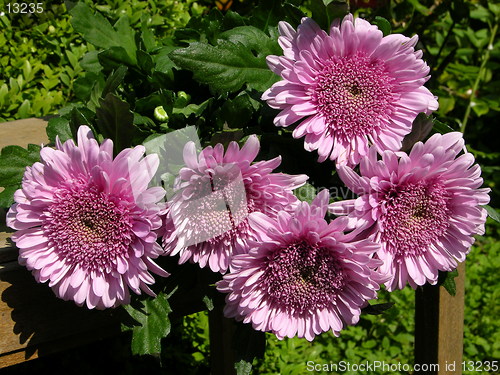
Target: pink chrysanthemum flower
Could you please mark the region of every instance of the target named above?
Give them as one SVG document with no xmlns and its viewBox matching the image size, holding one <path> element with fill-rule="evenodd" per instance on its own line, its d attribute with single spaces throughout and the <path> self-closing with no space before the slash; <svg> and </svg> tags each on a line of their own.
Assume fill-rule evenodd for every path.
<svg viewBox="0 0 500 375">
<path fill-rule="evenodd" d="M 214 147 L 208 146 L 197 156 L 194 144 L 189 142 L 184 149 L 185 166 L 180 172 L 179 189 L 169 203 L 167 212 L 163 242 L 166 252 L 171 255 L 180 254 L 179 264 L 189 260 L 198 264 L 203 268 L 208 265 L 213 272 L 227 272 L 232 255 L 247 252 L 247 240 L 252 237 L 252 231 L 248 224 L 247 217 L 249 213 L 257 211 L 275 216 L 278 211 L 293 207 L 298 201 L 291 191 L 303 185 L 308 177 L 304 175 L 291 175 L 271 172 L 281 164 L 281 156 L 267 161 L 261 161 L 251 164 L 259 152 L 260 146 L 258 138 L 252 134 L 241 149 L 236 142 L 231 142 L 225 153 L 222 144 L 218 144 Z"/>
<path fill-rule="evenodd" d="M 389 276 L 386 286 L 389 291 L 404 288 L 407 282 L 414 288 L 427 282 L 433 284 L 437 282 L 439 270 L 450 271 L 465 259 L 474 241 L 473 234 L 483 234 L 487 212 L 480 206 L 489 203 L 488 188 L 480 188 L 483 182 L 479 165 L 474 165 L 474 157 L 469 153 L 458 155 L 465 148 L 461 133 L 453 132 L 443 135 L 435 134 L 424 143 L 416 143 L 410 153 L 385 151 L 382 155 L 382 160 L 377 160 L 376 150 L 370 150 L 369 156 L 361 161 L 360 167 L 361 177 L 348 167 L 340 167 L 338 172 L 347 187 L 360 196 L 356 199 L 336 202 L 331 205 L 331 212 L 338 214 L 349 214 L 350 225 L 363 227 L 367 230 L 362 235 L 370 235 L 382 246 L 377 256 L 385 263 L 378 271 Z"/>
<path fill-rule="evenodd" d="M 336 336 L 345 325 L 358 323 L 360 312 L 369 299 L 375 299 L 381 277 L 373 270 L 382 263 L 372 256 L 380 247 L 370 240 L 351 241 L 343 232 L 348 222 L 347 218 L 340 218 L 328 224 L 324 218 L 327 210 L 329 195 L 325 189 L 314 200 L 311 205 L 302 201 L 291 214 L 282 210 L 275 220 L 261 213 L 249 214 L 249 223 L 257 235 L 255 240 L 250 242 L 250 251 L 246 254 L 237 255 L 232 259 L 231 270 L 216 286 L 219 291 L 227 293 L 224 312 L 227 317 L 233 317 L 246 323 L 251 322 L 254 330 L 271 331 L 279 338 L 299 336 L 311 341 L 318 334 L 331 330 Z"/>
<path fill-rule="evenodd" d="M 88 126 L 81 126 L 78 131 L 78 146 L 71 139 L 63 144 L 57 138 L 55 150 L 45 146 L 41 151 L 41 161 L 26 169 L 22 183 L 22 188 L 15 193 L 15 203 L 7 213 L 7 225 L 18 231 L 11 237 L 19 249 L 19 262 L 30 270 L 38 282 L 48 282 L 57 296 L 65 300 L 74 300 L 79 306 L 85 302 L 88 308 L 106 308 L 129 303 L 130 297 L 128 288 L 139 294 L 143 291 L 154 296 L 147 284 L 154 284 L 150 271 L 162 276 L 169 275 L 150 259 L 158 257 L 163 251 L 160 245 L 156 243 L 157 235 L 155 231 L 162 225 L 157 202 L 164 196 L 163 188 L 146 188 L 159 164 L 156 154 L 141 159 L 145 151 L 143 146 L 123 150 L 113 161 L 113 142 L 108 139 L 99 146 Z"/>
<path fill-rule="evenodd" d="M 370 143 L 378 146 L 379 150 L 400 150 L 404 136 L 410 132 L 413 120 L 421 112 L 429 113 L 438 108 L 437 100 L 423 85 L 429 78 L 429 68 L 422 59 L 422 51 L 414 51 L 418 36 L 410 39 L 400 34 L 385 35 L 375 26 L 362 19 L 347 15 L 340 24 L 338 20 L 333 24 L 328 35 L 311 18 L 304 18 L 296 31 L 287 22 L 280 22 L 279 27 L 280 34 L 279 43 L 284 52 L 284 56 L 268 56 L 267 61 L 271 70 L 283 78 L 264 93 L 262 97 L 270 107 L 282 110 L 274 121 L 275 125 L 285 127 L 302 120 L 292 133 L 295 138 L 305 137 L 305 149 L 309 151 L 318 150 L 320 163 L 328 158 L 340 164 L 356 165 L 367 154 Z"/>
</svg>

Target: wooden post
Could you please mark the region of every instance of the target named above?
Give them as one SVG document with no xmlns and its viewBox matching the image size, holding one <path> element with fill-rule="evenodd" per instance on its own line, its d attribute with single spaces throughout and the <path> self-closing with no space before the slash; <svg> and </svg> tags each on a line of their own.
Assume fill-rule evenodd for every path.
<svg viewBox="0 0 500 375">
<path fill-rule="evenodd" d="M 458 275 L 455 279 L 456 287 L 456 296 L 451 296 L 443 287 L 427 285 L 416 290 L 415 329 L 415 364 L 422 366 L 434 366 L 422 368 L 420 372 L 415 370 L 415 374 L 438 375 L 462 375 L 463 341 L 464 307 L 465 273 L 465 261 L 458 266 Z"/>
<path fill-rule="evenodd" d="M 235 359 L 235 352 L 233 349 L 233 337 L 235 330 L 235 323 L 233 319 L 223 317 L 224 295 L 220 294 L 214 296 L 214 306 L 213 310 L 209 312 L 209 332 L 210 346 L 211 368 L 211 375 L 235 375 L 236 373 L 234 365 Z"/>
</svg>

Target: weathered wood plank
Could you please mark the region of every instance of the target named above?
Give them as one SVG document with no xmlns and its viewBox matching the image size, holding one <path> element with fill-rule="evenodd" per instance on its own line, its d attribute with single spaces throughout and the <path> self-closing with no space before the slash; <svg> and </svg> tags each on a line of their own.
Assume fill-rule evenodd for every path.
<svg viewBox="0 0 500 375">
<path fill-rule="evenodd" d="M 114 316 L 114 311 L 97 311 L 79 307 L 72 302 L 59 300 L 46 284 L 38 284 L 27 269 L 18 265 L 17 261 L 18 251 L 9 240 L 12 231 L 5 226 L 5 210 L 0 209 L 0 368 L 91 342 L 120 332 L 119 322 Z M 49 143 L 45 131 L 46 121 L 35 119 L 27 119 L 0 124 L 0 148 L 12 144 L 26 147 L 28 143 L 41 144 Z"/>
<path fill-rule="evenodd" d="M 55 297 L 51 289 L 46 284 L 37 284 L 30 272 L 15 262 L 10 262 L 0 266 L 0 368 L 18 360 L 24 360 L 41 355 L 53 352 L 55 347 L 65 348 L 70 342 L 74 344 L 81 343 L 79 336 L 91 333 L 95 340 L 119 332 L 118 322 L 114 319 L 112 311 L 96 311 L 78 307 L 72 302 L 63 301 Z M 25 351 L 24 358 L 15 352 Z"/>
<path fill-rule="evenodd" d="M 463 345 L 464 321 L 465 285 L 466 272 L 465 261 L 458 266 L 459 276 L 455 278 L 456 288 L 456 296 L 450 296 L 442 287 L 440 292 L 439 311 L 438 352 L 437 357 L 440 368 L 439 374 L 452 374 L 462 375 Z M 453 371 L 450 365 L 455 364 Z"/>
<path fill-rule="evenodd" d="M 456 295 L 451 297 L 443 287 L 427 285 L 416 290 L 415 329 L 415 363 L 421 365 L 437 365 L 433 370 L 415 371 L 415 374 L 438 375 L 453 374 L 462 375 L 463 341 L 464 307 L 465 275 L 465 261 L 458 266 L 459 276 L 455 278 L 456 288 Z"/>
</svg>

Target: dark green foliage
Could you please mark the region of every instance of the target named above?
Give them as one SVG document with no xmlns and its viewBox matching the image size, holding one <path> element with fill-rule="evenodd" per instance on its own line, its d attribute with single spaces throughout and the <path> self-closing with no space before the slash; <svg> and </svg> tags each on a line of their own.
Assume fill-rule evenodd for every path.
<svg viewBox="0 0 500 375">
<path fill-rule="evenodd" d="M 27 166 L 31 166 L 40 159 L 40 146 L 29 144 L 27 149 L 17 146 L 7 146 L 2 149 L 0 153 L 0 186 L 5 189 L 0 194 L 0 207 L 8 207 L 14 203 L 13 198 L 14 192 L 21 187 L 21 180 Z"/>
<path fill-rule="evenodd" d="M 191 1 L 130 1 L 107 0 L 99 3 L 88 1 L 72 4 L 68 14 L 64 5 L 52 5 L 44 14 L 32 19 L 21 16 L 0 18 L 3 33 L 0 38 L 0 120 L 60 113 L 49 121 L 47 133 L 52 142 L 58 134 L 62 141 L 75 136 L 78 125 L 89 124 L 98 139 L 112 138 L 117 151 L 187 125 L 196 125 L 203 145 L 243 140 L 250 134 L 259 134 L 262 147 L 259 157 L 265 160 L 282 154 L 281 172 L 308 173 L 309 183 L 294 192 L 300 199 L 309 201 L 322 185 L 334 189 L 342 187 L 332 162 L 316 163 L 317 155 L 304 151 L 303 140 L 292 139 L 291 129 L 278 129 L 271 123 L 277 112 L 260 100 L 262 92 L 280 78 L 267 69 L 266 55 L 283 53 L 277 42 L 277 23 L 283 19 L 296 27 L 304 14 L 313 15 L 325 30 L 334 18 L 348 11 L 347 1 L 323 0 L 293 1 L 235 1 L 232 10 L 223 13 Z M 496 187 L 500 184 L 499 152 L 495 126 L 500 108 L 500 47 L 497 35 L 500 7 L 492 2 L 409 0 L 392 2 L 351 1 L 351 11 L 377 24 L 384 34 L 399 32 L 409 36 L 418 32 L 425 59 L 430 64 L 432 77 L 427 85 L 439 98 L 440 108 L 432 117 L 420 114 L 404 143 L 404 150 L 435 132 L 465 131 L 468 148 L 482 165 L 485 184 L 493 189 L 489 215 L 497 220 L 499 199 Z M 302 339 L 277 340 L 273 335 L 256 332 L 247 325 L 240 325 L 235 340 L 240 344 L 235 366 L 239 374 L 305 374 L 307 359 L 321 362 L 389 360 L 393 363 L 413 363 L 413 291 L 409 288 L 389 294 L 382 290 L 378 301 L 366 308 L 359 324 L 344 330 L 338 338 L 327 332 L 310 343 Z M 209 360 L 207 316 L 205 312 L 189 315 L 197 311 L 214 308 L 214 283 L 220 275 L 209 277 L 194 266 L 184 265 L 163 283 L 159 282 L 157 299 L 141 299 L 126 309 L 137 322 L 128 327 L 132 334 L 132 353 L 152 354 L 163 363 L 174 363 L 176 373 L 207 373 Z M 497 270 L 499 266 L 498 226 L 490 224 L 487 235 L 472 249 L 467 266 L 466 315 L 464 360 L 499 359 Z M 12 202 L 12 194 L 19 187 L 24 168 L 39 159 L 39 147 L 30 145 L 27 150 L 13 146 L 3 149 L 0 155 L 0 183 L 5 189 L 0 195 L 0 206 L 8 207 Z M 441 285 L 454 294 L 454 273 L 448 273 Z M 162 106 L 169 120 L 155 118 L 154 109 Z M 262 360 L 262 351 L 264 336 L 268 344 Z"/>
</svg>

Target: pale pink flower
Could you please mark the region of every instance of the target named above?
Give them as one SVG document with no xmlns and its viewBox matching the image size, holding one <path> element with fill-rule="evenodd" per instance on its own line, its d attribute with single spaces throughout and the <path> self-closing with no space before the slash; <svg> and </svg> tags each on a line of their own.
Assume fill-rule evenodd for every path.
<svg viewBox="0 0 500 375">
<path fill-rule="evenodd" d="M 283 78 L 264 93 L 262 97 L 270 107 L 281 110 L 274 122 L 276 126 L 286 127 L 300 121 L 293 133 L 294 138 L 305 137 L 305 149 L 309 151 L 318 150 L 320 162 L 330 158 L 340 164 L 356 165 L 367 154 L 370 143 L 382 150 L 400 150 L 404 136 L 410 132 L 413 120 L 421 112 L 428 114 L 438 108 L 438 101 L 423 85 L 429 78 L 429 68 L 422 59 L 422 51 L 415 51 L 417 36 L 408 38 L 400 34 L 384 36 L 378 28 L 362 19 L 347 15 L 340 24 L 338 20 L 332 24 L 329 34 L 324 31 L 310 18 L 304 18 L 296 31 L 287 22 L 279 22 L 279 42 L 285 56 L 268 56 L 267 61 L 271 70 Z"/>
<path fill-rule="evenodd" d="M 41 148 L 41 161 L 26 169 L 22 183 L 22 188 L 15 193 L 15 203 L 7 213 L 7 225 L 18 231 L 11 236 L 19 250 L 19 263 L 31 270 L 37 282 L 47 282 L 57 296 L 65 300 L 74 300 L 79 306 L 85 302 L 88 308 L 105 308 L 130 303 L 129 288 L 139 295 L 143 291 L 154 296 L 148 285 L 155 281 L 150 272 L 163 276 L 169 275 L 153 262 L 163 251 L 160 245 L 156 243 L 157 235 L 155 231 L 162 225 L 157 202 L 163 198 L 164 189 L 147 187 L 158 166 L 158 159 L 155 154 L 142 158 L 145 150 L 143 146 L 122 150 L 113 161 L 113 142 L 107 138 L 100 146 L 87 126 L 81 126 L 78 131 L 78 146 L 71 139 L 62 144 L 57 138 L 55 150 L 49 147 Z"/>
<path fill-rule="evenodd" d="M 324 190 L 314 200 L 311 205 L 302 201 L 293 212 L 280 212 L 275 220 L 259 212 L 249 214 L 249 224 L 257 234 L 255 240 L 250 241 L 250 252 L 233 257 L 230 273 L 226 274 L 217 284 L 217 289 L 227 294 L 224 315 L 250 324 L 257 330 L 272 332 L 279 338 L 299 336 L 311 341 L 316 335 L 331 330 L 336 336 L 346 325 L 358 323 L 361 308 L 376 296 L 381 276 L 373 270 L 382 263 L 373 257 L 379 246 L 368 239 L 353 241 L 343 233 L 348 221 L 346 217 L 339 218 L 328 224 L 324 218 L 327 209 L 329 197 L 328 191 Z"/>
<path fill-rule="evenodd" d="M 247 252 L 247 240 L 252 237 L 252 231 L 248 224 L 247 217 L 250 212 L 265 212 L 274 217 L 278 211 L 293 207 L 299 200 L 293 195 L 292 190 L 303 185 L 308 177 L 304 175 L 291 175 L 271 172 L 281 164 L 281 156 L 267 161 L 259 161 L 252 164 L 260 149 L 259 139 L 252 134 L 241 149 L 236 142 L 231 142 L 225 152 L 222 144 L 218 144 L 214 147 L 208 146 L 197 156 L 194 144 L 189 142 L 184 149 L 185 167 L 181 169 L 178 191 L 169 203 L 164 227 L 165 231 L 163 242 L 165 250 L 170 255 L 180 254 L 179 264 L 189 260 L 198 264 L 203 268 L 208 265 L 213 272 L 227 272 L 232 255 Z"/>
<path fill-rule="evenodd" d="M 369 154 L 360 164 L 361 177 L 349 167 L 339 167 L 338 172 L 346 186 L 360 197 L 356 199 L 337 202 L 331 205 L 331 212 L 338 215 L 347 214 L 352 227 L 365 228 L 359 236 L 369 236 L 382 245 L 377 255 L 385 264 L 378 270 L 391 278 L 385 283 L 388 290 L 401 289 L 408 283 L 414 288 L 427 282 L 434 284 L 438 281 L 438 270 L 449 271 L 457 267 L 457 262 L 463 262 L 474 241 L 473 234 L 483 234 L 487 212 L 480 206 L 489 203 L 488 188 L 480 188 L 483 182 L 479 165 L 474 164 L 474 157 L 464 149 L 464 142 L 461 133 L 454 132 L 443 135 L 435 134 L 424 143 L 416 143 L 410 153 L 386 151 L 382 154 L 382 160 L 378 160 L 376 151 L 372 149 Z"/>
</svg>

